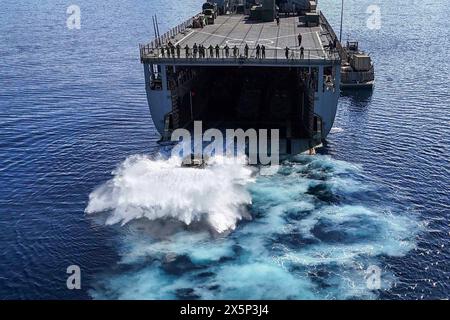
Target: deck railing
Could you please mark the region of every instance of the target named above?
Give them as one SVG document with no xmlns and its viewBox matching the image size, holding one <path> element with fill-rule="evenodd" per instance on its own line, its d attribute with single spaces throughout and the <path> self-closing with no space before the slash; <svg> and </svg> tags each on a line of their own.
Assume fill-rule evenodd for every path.
<svg viewBox="0 0 450 320">
<path fill-rule="evenodd" d="M 191 28 L 193 24 L 193 22 L 196 18 L 196 16 L 194 16 L 181 23 L 175 27 L 170 29 L 162 35 L 156 38 L 149 43 L 145 45 L 140 45 L 141 48 L 141 46 L 149 48 L 157 48 L 162 46 L 168 43 L 170 40 L 175 38 L 175 36 L 186 31 L 186 29 Z"/>
<path fill-rule="evenodd" d="M 221 46 L 217 52 L 215 46 L 211 52 L 207 47 L 204 55 L 200 55 L 198 49 L 195 55 L 192 46 L 187 52 L 185 48 L 175 49 L 171 50 L 166 47 L 162 47 L 154 48 L 146 46 L 140 46 L 141 60 L 147 59 L 156 60 L 185 60 L 182 62 L 209 61 L 231 61 L 236 60 L 243 63 L 248 60 L 252 61 L 274 60 L 278 61 L 282 60 L 286 61 L 309 60 L 339 60 L 339 52 L 335 49 L 331 50 L 327 49 L 304 49 L 303 53 L 299 48 L 289 49 L 286 54 L 286 49 L 282 49 L 266 48 L 264 56 L 261 50 L 258 55 L 256 48 L 249 48 L 247 55 L 243 46 L 239 46 L 234 52 L 233 48 L 228 48 L 228 54 L 225 47 Z"/>
<path fill-rule="evenodd" d="M 342 60 L 347 60 L 347 54 L 344 49 L 333 29 L 326 18 L 324 14 L 320 11 L 320 17 L 321 25 L 322 23 L 330 34 L 332 39 L 332 40 L 336 40 L 336 49 L 338 52 Z"/>
</svg>

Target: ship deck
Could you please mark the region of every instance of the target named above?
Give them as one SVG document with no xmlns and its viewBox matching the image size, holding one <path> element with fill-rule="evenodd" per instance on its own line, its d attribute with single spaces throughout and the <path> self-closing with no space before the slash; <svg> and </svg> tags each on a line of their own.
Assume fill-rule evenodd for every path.
<svg viewBox="0 0 450 320">
<path fill-rule="evenodd" d="M 249 45 L 249 54 L 247 60 L 256 59 L 256 45 L 264 45 L 266 49 L 265 61 L 294 60 L 316 60 L 320 61 L 327 60 L 339 60 L 339 54 L 335 51 L 330 53 L 328 47 L 329 41 L 333 39 L 334 32 L 330 31 L 327 26 L 322 23 L 316 27 L 308 27 L 299 22 L 299 16 L 281 17 L 279 27 L 276 22 L 258 22 L 248 20 L 248 16 L 234 14 L 218 16 L 214 24 L 205 26 L 197 29 L 187 28 L 181 32 L 172 34 L 164 43 L 168 43 L 169 39 L 172 44 L 181 46 L 181 60 L 187 60 L 184 49 L 186 45 L 192 50 L 193 44 L 202 45 L 207 48 L 218 45 L 221 49 L 220 60 L 226 60 L 223 52 L 226 45 L 230 48 L 230 59 L 235 59 L 232 48 L 236 46 L 239 50 L 239 57 L 243 58 L 245 45 Z M 163 56 L 158 48 L 154 49 L 143 46 L 141 50 L 141 59 L 155 59 L 168 60 L 167 56 Z M 300 47 L 298 41 L 298 34 L 302 35 L 302 46 L 304 50 L 303 57 L 300 53 Z M 214 52 L 214 57 L 210 57 L 207 49 L 206 59 L 210 62 L 216 58 Z M 286 46 L 291 50 L 287 59 L 285 51 Z M 171 62 L 178 59 L 171 57 Z"/>
</svg>

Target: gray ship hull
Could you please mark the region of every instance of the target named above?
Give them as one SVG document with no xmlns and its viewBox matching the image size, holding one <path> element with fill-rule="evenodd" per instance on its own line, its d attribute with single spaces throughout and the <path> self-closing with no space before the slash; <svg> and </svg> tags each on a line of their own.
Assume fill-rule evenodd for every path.
<svg viewBox="0 0 450 320">
<path fill-rule="evenodd" d="M 194 121 L 204 121 L 205 128 L 218 126 L 243 129 L 252 128 L 280 129 L 281 134 L 280 153 L 295 154 L 320 145 L 332 128 L 336 114 L 340 88 L 340 73 L 341 59 L 338 51 L 327 47 L 324 43 L 331 43 L 336 36 L 321 13 L 321 23 L 316 26 L 300 26 L 297 17 L 282 18 L 279 26 L 276 22 L 250 23 L 244 15 L 224 15 L 217 18 L 214 25 L 208 25 L 198 29 L 189 28 L 190 20 L 168 36 L 165 41 L 169 46 L 153 43 L 141 47 L 141 60 L 144 66 L 147 96 L 150 112 L 156 128 L 164 140 L 170 139 L 170 133 L 177 128 L 189 128 Z M 206 48 L 204 55 L 192 53 L 192 48 L 200 43 Z M 257 47 L 262 45 L 266 47 L 264 58 Z M 298 42 L 298 34 L 302 34 L 302 43 Z M 170 51 L 170 44 L 175 48 Z"/>
</svg>

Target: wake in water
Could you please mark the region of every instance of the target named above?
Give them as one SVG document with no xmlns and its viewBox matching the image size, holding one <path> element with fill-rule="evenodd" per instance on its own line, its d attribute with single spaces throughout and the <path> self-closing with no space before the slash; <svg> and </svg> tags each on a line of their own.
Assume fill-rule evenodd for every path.
<svg viewBox="0 0 450 320">
<path fill-rule="evenodd" d="M 87 212 L 110 210 L 110 223 L 125 222 L 142 217 L 149 218 L 131 221 L 127 226 L 120 251 L 122 258 L 116 271 L 99 277 L 94 289 L 89 293 L 95 298 L 140 299 L 328 299 L 373 298 L 396 283 L 395 277 L 383 264 L 383 257 L 403 256 L 415 247 L 415 236 L 419 229 L 416 220 L 395 206 L 382 186 L 368 184 L 361 167 L 324 156 L 298 156 L 283 163 L 273 176 L 258 176 L 253 180 L 251 170 L 242 163 L 225 163 L 213 165 L 205 170 L 179 168 L 178 159 L 152 160 L 146 157 L 129 158 L 116 172 L 112 180 L 92 193 Z M 155 237 L 154 229 L 166 228 L 174 223 L 159 224 L 154 218 L 169 217 L 188 223 L 203 218 L 218 231 L 236 228 L 232 233 L 215 236 L 201 227 L 194 230 L 174 227 L 163 237 Z M 374 290 L 367 286 L 366 269 L 374 265 L 382 269 L 381 290 Z M 242 217 L 239 206 L 248 206 L 252 221 L 236 224 Z"/>
<path fill-rule="evenodd" d="M 145 156 L 133 156 L 125 161 L 114 173 L 113 178 L 90 194 L 86 212 L 90 214 L 101 212 L 109 212 L 108 224 L 120 223 L 123 225 L 135 219 L 145 218 L 151 220 L 172 218 L 183 222 L 188 225 L 198 221 L 205 221 L 216 231 L 220 233 L 235 228 L 237 222 L 246 216 L 245 206 L 251 204 L 251 197 L 245 186 L 253 181 L 251 168 L 245 166 L 245 157 L 229 158 L 217 156 L 208 160 L 208 166 L 204 169 L 187 168 L 181 167 L 182 159 L 178 157 L 172 157 L 168 159 L 155 159 Z"/>
</svg>

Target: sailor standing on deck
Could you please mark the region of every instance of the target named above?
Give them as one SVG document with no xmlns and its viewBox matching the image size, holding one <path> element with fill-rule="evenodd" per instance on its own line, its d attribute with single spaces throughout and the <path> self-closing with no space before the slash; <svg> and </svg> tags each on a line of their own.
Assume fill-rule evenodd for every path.
<svg viewBox="0 0 450 320">
<path fill-rule="evenodd" d="M 233 47 L 233 55 L 236 59 L 238 55 L 238 49 L 236 45 Z"/>
<path fill-rule="evenodd" d="M 184 47 L 186 59 L 187 58 L 190 56 L 189 47 L 186 43 L 185 49 Z"/>
<path fill-rule="evenodd" d="M 302 45 L 300 48 L 300 59 L 303 59 L 304 57 L 304 48 Z"/>
<path fill-rule="evenodd" d="M 298 41 L 300 47 L 302 43 L 302 36 L 300 33 L 298 36 Z"/>
<path fill-rule="evenodd" d="M 165 56 L 165 50 L 163 45 L 161 48 L 161 54 L 164 59 Z"/>
<path fill-rule="evenodd" d="M 212 43 L 209 47 L 209 54 L 210 58 L 213 58 L 214 56 L 214 46 L 213 48 Z"/>
<path fill-rule="evenodd" d="M 196 58 L 197 56 L 197 54 L 198 48 L 196 43 L 194 43 L 193 48 L 193 57 Z"/>
<path fill-rule="evenodd" d="M 261 48 L 259 44 L 256 46 L 256 58 L 259 59 L 260 57 L 260 52 Z"/>
<path fill-rule="evenodd" d="M 262 44 L 261 49 L 262 58 L 265 59 L 266 56 L 265 51 L 265 46 L 263 45 Z"/>
<path fill-rule="evenodd" d="M 177 59 L 178 58 L 180 58 L 181 52 L 181 47 L 178 43 L 176 46 Z"/>
<path fill-rule="evenodd" d="M 276 21 L 278 27 L 280 24 L 280 19 L 278 15 L 276 17 Z"/>
<path fill-rule="evenodd" d="M 171 56 L 171 50 L 170 46 L 166 46 L 166 49 L 168 57 L 169 59 Z"/>
<path fill-rule="evenodd" d="M 286 59 L 289 59 L 289 49 L 287 46 L 285 49 L 285 53 Z"/>
<path fill-rule="evenodd" d="M 246 58 L 248 58 L 249 52 L 249 48 L 247 43 L 244 48 L 244 53 Z"/>
<path fill-rule="evenodd" d="M 220 48 L 218 44 L 217 46 L 216 44 L 215 49 L 216 58 L 220 58 Z"/>
<path fill-rule="evenodd" d="M 227 44 L 224 48 L 225 50 L 225 55 L 227 59 L 229 56 L 229 47 Z"/>
</svg>

